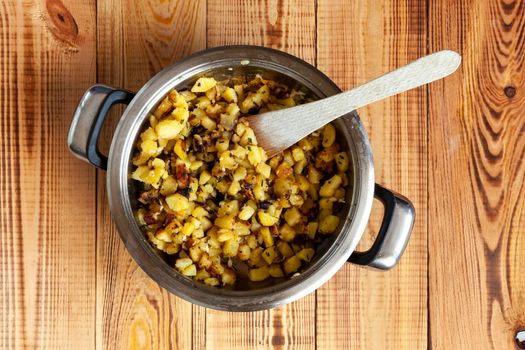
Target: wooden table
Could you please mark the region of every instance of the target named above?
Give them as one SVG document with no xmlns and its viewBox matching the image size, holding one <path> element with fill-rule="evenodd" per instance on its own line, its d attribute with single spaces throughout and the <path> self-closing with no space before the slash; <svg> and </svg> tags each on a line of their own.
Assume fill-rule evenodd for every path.
<svg viewBox="0 0 525 350">
<path fill-rule="evenodd" d="M 0 249 L 0 349 L 102 349 L 202 349 L 298 348 L 305 349 L 513 349 L 515 332 L 525 328 L 525 0 L 458 1 L 272 0 L 260 1 L 54 0 L 3 0 L 0 7 L 0 136 L 1 234 Z M 287 51 L 317 66 L 343 88 L 349 88 L 425 54 L 445 48 L 456 50 L 464 56 L 459 72 L 441 81 L 358 111 L 370 135 L 375 158 L 377 182 L 408 196 L 416 206 L 417 218 L 410 244 L 398 266 L 390 272 L 375 272 L 348 265 L 315 293 L 283 308 L 239 315 L 200 308 L 167 293 L 147 277 L 130 258 L 113 226 L 106 201 L 105 175 L 70 155 L 65 142 L 72 114 L 82 93 L 95 82 L 136 90 L 164 66 L 197 50 L 225 44 L 256 44 Z M 369 245 L 381 221 L 381 205 L 376 205 L 361 247 Z M 109 140 L 119 112 L 106 127 L 105 142 Z"/>
</svg>

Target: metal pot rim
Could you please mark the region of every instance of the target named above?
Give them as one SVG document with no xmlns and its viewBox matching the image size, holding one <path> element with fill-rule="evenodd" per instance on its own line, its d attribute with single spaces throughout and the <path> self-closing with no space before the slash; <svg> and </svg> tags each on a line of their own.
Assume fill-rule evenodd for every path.
<svg viewBox="0 0 525 350">
<path fill-rule="evenodd" d="M 166 263 L 155 253 L 134 219 L 128 187 L 129 163 L 135 140 L 148 113 L 170 89 L 191 78 L 217 67 L 245 65 L 249 61 L 248 65 L 269 70 L 275 70 L 303 83 L 319 96 L 328 96 L 341 91 L 327 76 L 311 65 L 291 55 L 276 50 L 255 46 L 238 45 L 213 48 L 196 53 L 167 67 L 156 75 L 143 86 L 126 109 L 119 122 L 113 138 L 108 159 L 107 176 L 108 199 L 112 216 L 120 235 L 132 257 L 149 276 L 167 290 L 189 301 L 209 308 L 231 311 L 251 311 L 267 309 L 292 302 L 314 291 L 334 275 L 348 259 L 356 247 L 364 231 L 369 218 L 374 194 L 374 170 L 372 154 L 367 135 L 356 112 L 339 119 L 348 134 L 354 174 L 354 185 L 352 207 L 330 249 L 302 274 L 286 281 L 269 287 L 246 291 L 238 291 L 209 287 L 182 276 Z"/>
</svg>

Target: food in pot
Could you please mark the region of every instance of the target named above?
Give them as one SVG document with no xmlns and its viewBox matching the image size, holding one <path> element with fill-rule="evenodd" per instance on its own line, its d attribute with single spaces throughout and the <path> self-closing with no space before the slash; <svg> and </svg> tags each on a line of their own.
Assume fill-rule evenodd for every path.
<svg viewBox="0 0 525 350">
<path fill-rule="evenodd" d="M 294 275 L 306 267 L 313 257 L 319 244 L 336 230 L 340 220 L 338 213 L 344 206 L 348 186 L 349 156 L 339 145 L 335 128 L 330 124 L 308 136 L 284 152 L 268 159 L 263 149 L 257 145 L 256 136 L 243 116 L 289 107 L 305 102 L 304 94 L 279 83 L 258 77 L 247 82 L 240 78 L 222 82 L 206 77 L 199 78 L 190 90 L 179 91 L 171 90 L 154 111 L 136 144 L 137 151 L 133 159 L 133 179 L 140 182 L 139 205 L 135 215 L 151 243 L 157 248 L 173 258 L 174 268 L 184 275 L 212 286 L 233 285 L 239 276 L 255 281 Z"/>
</svg>

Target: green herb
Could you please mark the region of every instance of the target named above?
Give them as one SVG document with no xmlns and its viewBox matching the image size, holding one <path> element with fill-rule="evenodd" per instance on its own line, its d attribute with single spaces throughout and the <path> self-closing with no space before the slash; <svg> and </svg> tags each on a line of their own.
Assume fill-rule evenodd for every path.
<svg viewBox="0 0 525 350">
<path fill-rule="evenodd" d="M 251 151 L 252 150 L 250 146 L 248 146 L 248 150 Z"/>
<path fill-rule="evenodd" d="M 248 138 L 248 142 L 250 143 L 254 143 L 253 142 L 252 138 Z"/>
</svg>

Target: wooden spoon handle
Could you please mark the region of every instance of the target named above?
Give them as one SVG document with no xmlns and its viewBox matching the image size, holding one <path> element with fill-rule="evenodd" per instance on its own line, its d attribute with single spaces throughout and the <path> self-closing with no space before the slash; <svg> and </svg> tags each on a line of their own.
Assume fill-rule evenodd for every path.
<svg viewBox="0 0 525 350">
<path fill-rule="evenodd" d="M 309 134 L 337 118 L 366 105 L 423 85 L 442 78 L 454 72 L 458 67 L 461 61 L 461 56 L 454 51 L 444 50 L 423 57 L 355 88 L 351 90 L 317 101 L 291 108 L 264 113 L 249 119 L 250 124 L 255 131 L 259 142 L 270 156 L 287 148 Z"/>
</svg>

